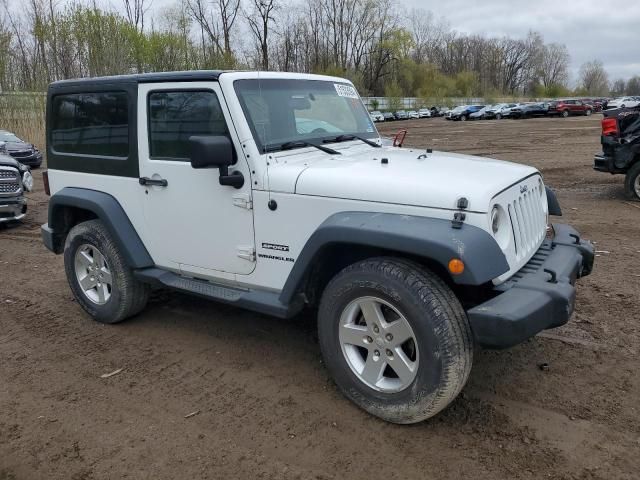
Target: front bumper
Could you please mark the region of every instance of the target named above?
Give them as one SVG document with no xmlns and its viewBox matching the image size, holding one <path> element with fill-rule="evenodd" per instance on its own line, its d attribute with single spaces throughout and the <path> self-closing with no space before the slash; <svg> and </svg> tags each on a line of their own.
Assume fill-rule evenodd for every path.
<svg viewBox="0 0 640 480">
<path fill-rule="evenodd" d="M 37 168 L 37 167 L 41 166 L 43 160 L 43 156 L 41 152 L 36 152 L 30 155 L 26 156 L 14 156 L 9 152 L 10 155 L 16 160 L 24 165 Z"/>
<path fill-rule="evenodd" d="M 20 197 L 0 198 L 0 223 L 20 220 L 25 217 L 27 210 L 26 198 L 20 196 Z"/>
<path fill-rule="evenodd" d="M 506 348 L 520 343 L 545 329 L 554 328 L 567 323 L 574 309 L 575 303 L 575 283 L 577 279 L 590 273 L 594 263 L 594 248 L 589 242 L 581 240 L 577 231 L 568 225 L 553 224 L 555 234 L 552 239 L 546 239 L 528 263 L 505 283 L 494 288 L 499 295 L 467 311 L 468 316 L 476 342 L 484 347 L 495 348 Z"/>
</svg>

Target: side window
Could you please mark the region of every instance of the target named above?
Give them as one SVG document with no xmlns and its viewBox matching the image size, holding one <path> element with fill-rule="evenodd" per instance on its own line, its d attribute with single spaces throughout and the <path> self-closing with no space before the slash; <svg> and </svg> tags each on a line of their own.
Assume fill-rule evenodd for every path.
<svg viewBox="0 0 640 480">
<path fill-rule="evenodd" d="M 70 94 L 57 95 L 53 98 L 52 107 L 51 145 L 53 150 L 58 153 L 89 155 L 126 158 L 129 152 L 128 105 L 128 98 L 126 92 L 98 92 L 94 93 Z"/>
<path fill-rule="evenodd" d="M 189 138 L 194 135 L 228 135 L 228 130 L 219 101 L 215 93 L 211 91 L 197 91 L 161 91 L 151 92 L 148 97 L 148 122 L 150 157 L 187 161 L 189 157 Z"/>
</svg>

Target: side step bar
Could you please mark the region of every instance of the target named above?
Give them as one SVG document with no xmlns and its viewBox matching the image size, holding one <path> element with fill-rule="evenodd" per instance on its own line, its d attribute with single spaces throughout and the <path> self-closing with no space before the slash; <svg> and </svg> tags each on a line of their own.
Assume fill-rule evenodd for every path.
<svg viewBox="0 0 640 480">
<path fill-rule="evenodd" d="M 264 314 L 281 318 L 291 318 L 302 310 L 304 303 L 302 297 L 296 297 L 293 302 L 287 305 L 282 304 L 279 299 L 279 292 L 274 292 L 236 288 L 196 279 L 184 277 L 169 271 L 153 267 L 134 271 L 135 277 L 142 282 L 187 293 L 233 305 Z"/>
</svg>

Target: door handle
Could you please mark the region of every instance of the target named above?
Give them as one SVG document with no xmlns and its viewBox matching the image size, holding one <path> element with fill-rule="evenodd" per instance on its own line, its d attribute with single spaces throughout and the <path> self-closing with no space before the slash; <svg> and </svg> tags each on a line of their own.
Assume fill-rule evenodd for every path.
<svg viewBox="0 0 640 480">
<path fill-rule="evenodd" d="M 140 178 L 139 179 L 139 184 L 145 186 L 159 186 L 164 187 L 168 186 L 168 181 L 165 179 L 153 179 L 146 177 L 142 177 Z"/>
</svg>

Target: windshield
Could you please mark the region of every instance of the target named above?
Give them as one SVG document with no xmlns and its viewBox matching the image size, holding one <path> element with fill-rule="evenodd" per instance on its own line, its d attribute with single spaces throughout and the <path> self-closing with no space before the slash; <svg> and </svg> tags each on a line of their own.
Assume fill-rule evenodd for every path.
<svg viewBox="0 0 640 480">
<path fill-rule="evenodd" d="M 0 142 L 21 142 L 23 141 L 13 134 L 9 132 L 4 131 L 0 131 Z"/>
<path fill-rule="evenodd" d="M 306 142 L 325 139 L 339 135 L 354 135 L 366 138 L 377 138 L 378 134 L 368 113 L 354 87 L 348 84 L 320 80 L 276 79 L 247 79 L 234 82 L 235 89 L 257 145 L 261 151 L 271 150 L 290 142 Z"/>
</svg>

